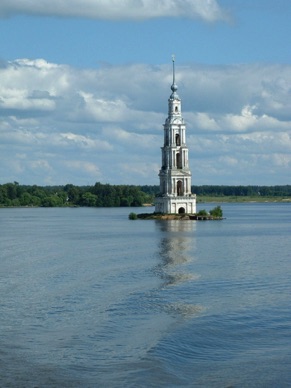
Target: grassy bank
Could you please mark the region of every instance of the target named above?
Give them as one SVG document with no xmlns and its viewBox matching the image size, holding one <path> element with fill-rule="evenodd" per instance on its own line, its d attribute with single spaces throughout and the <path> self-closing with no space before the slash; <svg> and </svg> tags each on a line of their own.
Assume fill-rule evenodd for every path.
<svg viewBox="0 0 291 388">
<path fill-rule="evenodd" d="M 211 202 L 218 203 L 223 203 L 238 202 L 236 203 L 251 202 L 291 202 L 291 197 L 279 196 L 197 196 L 197 203 L 207 203 Z"/>
</svg>

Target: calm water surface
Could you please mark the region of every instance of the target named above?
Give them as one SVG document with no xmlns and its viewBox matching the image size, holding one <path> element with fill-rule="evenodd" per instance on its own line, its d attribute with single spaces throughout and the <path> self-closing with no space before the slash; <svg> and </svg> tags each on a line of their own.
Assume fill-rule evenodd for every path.
<svg viewBox="0 0 291 388">
<path fill-rule="evenodd" d="M 91 208 L 53 209 L 0 209 L 0 387 L 7 387 L 226 387 L 291 387 L 291 266 L 290 262 L 291 242 L 291 204 L 226 204 L 222 206 L 226 219 L 222 221 L 129 221 L 129 211 L 142 212 L 146 209 L 97 209 Z M 204 205 L 199 208 L 213 208 L 214 205 Z"/>
</svg>

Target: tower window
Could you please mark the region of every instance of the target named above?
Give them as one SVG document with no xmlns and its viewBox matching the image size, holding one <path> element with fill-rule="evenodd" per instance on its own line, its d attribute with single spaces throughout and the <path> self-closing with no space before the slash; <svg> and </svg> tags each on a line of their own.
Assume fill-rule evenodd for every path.
<svg viewBox="0 0 291 388">
<path fill-rule="evenodd" d="M 176 166 L 178 169 L 182 169 L 182 164 L 181 155 L 182 154 L 178 153 L 176 155 Z"/>
<path fill-rule="evenodd" d="M 183 196 L 183 186 L 182 181 L 179 180 L 177 183 L 177 195 L 179 196 Z"/>
<path fill-rule="evenodd" d="M 177 133 L 175 137 L 176 141 L 176 146 L 180 146 L 180 135 L 178 134 Z"/>
<path fill-rule="evenodd" d="M 176 114 L 178 111 L 178 107 L 176 105 L 175 110 Z"/>
</svg>

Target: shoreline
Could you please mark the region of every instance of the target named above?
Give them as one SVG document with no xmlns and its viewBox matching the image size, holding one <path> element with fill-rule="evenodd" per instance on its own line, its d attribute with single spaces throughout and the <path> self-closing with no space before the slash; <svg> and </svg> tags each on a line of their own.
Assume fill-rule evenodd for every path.
<svg viewBox="0 0 291 388">
<path fill-rule="evenodd" d="M 205 197 L 205 199 L 201 198 L 197 198 L 197 205 L 204 204 L 210 204 L 239 203 L 291 203 L 291 197 L 245 197 L 241 196 L 235 197 Z M 29 205 L 19 206 L 21 205 L 13 206 L 9 205 L 7 206 L 0 204 L 0 209 L 9 208 L 49 208 L 53 207 L 68 208 L 87 207 L 104 208 L 108 206 L 92 206 L 68 205 L 68 204 L 60 206 L 39 206 Z M 144 207 L 146 208 L 155 206 L 154 204 L 146 203 L 141 206 L 136 207 Z M 118 207 L 131 208 L 135 208 L 130 206 L 120 206 Z"/>
<path fill-rule="evenodd" d="M 168 220 L 197 221 L 218 220 L 222 220 L 226 218 L 222 217 L 215 217 L 210 215 L 206 215 L 202 216 L 197 214 L 167 214 L 147 213 L 143 213 L 139 214 L 136 214 L 137 218 L 137 219 L 146 220 Z"/>
<path fill-rule="evenodd" d="M 291 202 L 291 198 L 281 197 L 264 198 L 244 197 L 207 197 L 205 200 L 201 198 L 197 200 L 197 204 L 208 203 L 287 203 Z"/>
</svg>

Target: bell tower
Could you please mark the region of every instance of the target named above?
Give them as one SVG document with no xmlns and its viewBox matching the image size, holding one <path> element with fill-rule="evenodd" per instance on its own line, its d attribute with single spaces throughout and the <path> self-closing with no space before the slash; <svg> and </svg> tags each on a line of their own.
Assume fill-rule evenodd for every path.
<svg viewBox="0 0 291 388">
<path fill-rule="evenodd" d="M 164 126 L 164 144 L 161 148 L 162 154 L 162 165 L 159 173 L 160 183 L 160 192 L 155 199 L 155 212 L 169 214 L 183 213 L 192 214 L 196 213 L 196 195 L 191 193 L 191 173 L 189 168 L 188 149 L 186 142 L 186 126 L 181 114 L 181 100 L 177 93 L 178 88 L 175 81 L 175 57 L 172 55 L 173 73 L 173 82 L 171 86 L 171 94 L 168 100 L 168 114 Z"/>
</svg>

